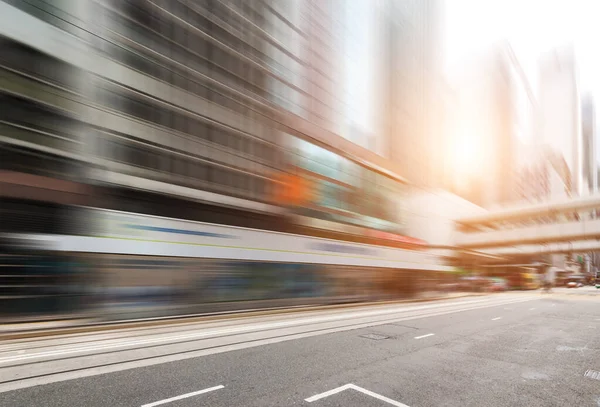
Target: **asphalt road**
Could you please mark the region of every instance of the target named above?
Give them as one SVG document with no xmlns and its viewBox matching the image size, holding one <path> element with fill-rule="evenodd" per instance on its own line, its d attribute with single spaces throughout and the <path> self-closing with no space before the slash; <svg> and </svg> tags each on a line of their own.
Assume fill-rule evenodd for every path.
<svg viewBox="0 0 600 407">
<path fill-rule="evenodd" d="M 595 301 L 574 295 L 532 293 L 528 294 L 504 294 L 459 301 L 446 301 L 442 304 L 419 304 L 333 311 L 228 322 L 224 325 L 192 326 L 184 331 L 194 335 L 216 329 L 233 331 L 243 341 L 251 324 L 271 333 L 248 344 L 239 343 L 236 351 L 227 349 L 229 333 L 209 340 L 193 336 L 191 343 L 213 340 L 204 352 L 222 352 L 199 356 L 189 352 L 178 360 L 166 362 L 159 358 L 153 364 L 138 367 L 113 361 L 116 354 L 126 359 L 134 350 L 97 349 L 96 340 L 108 345 L 122 339 L 123 335 L 90 337 L 80 336 L 50 340 L 3 344 L 0 351 L 0 390 L 24 383 L 30 387 L 0 393 L 0 406 L 125 406 L 214 407 L 249 406 L 379 407 L 397 406 L 600 406 L 600 377 L 587 370 L 600 370 L 600 310 Z M 84 342 L 95 360 L 106 357 L 115 369 L 108 374 L 85 365 L 91 356 L 65 352 L 76 349 Z M 162 328 L 145 339 L 173 338 L 174 331 Z M 145 348 L 146 357 L 161 356 L 165 344 Z M 1 373 L 16 368 L 29 380 Z M 37 375 L 35 371 L 56 365 L 54 373 Z M 126 333 L 127 340 L 151 333 Z M 30 386 L 32 380 L 45 384 Z"/>
</svg>

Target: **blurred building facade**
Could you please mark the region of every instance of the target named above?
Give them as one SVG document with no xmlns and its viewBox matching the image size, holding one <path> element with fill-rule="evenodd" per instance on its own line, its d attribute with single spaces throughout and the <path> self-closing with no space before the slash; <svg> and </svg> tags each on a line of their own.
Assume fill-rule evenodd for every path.
<svg viewBox="0 0 600 407">
<path fill-rule="evenodd" d="M 526 202 L 540 202 L 558 200 L 563 200 L 569 197 L 571 192 L 571 172 L 563 156 L 559 153 L 546 146 L 533 145 L 528 148 L 524 148 L 528 158 L 527 163 L 521 167 L 519 175 L 518 188 L 519 200 Z"/>
<path fill-rule="evenodd" d="M 285 5 L 276 1 L 247 2 L 206 0 L 193 2 L 153 1 L 7 1 L 3 2 L 2 57 L 5 80 L 2 90 L 5 133 L 2 140 L 3 169 L 11 173 L 2 180 L 14 179 L 11 197 L 17 205 L 34 201 L 47 208 L 55 204 L 86 204 L 134 212 L 256 227 L 290 204 L 276 201 L 282 186 L 280 174 L 291 172 L 308 180 L 310 187 L 296 216 L 314 227 L 362 234 L 365 227 L 402 234 L 404 197 L 408 180 L 419 185 L 434 185 L 442 177 L 442 131 L 437 127 L 441 108 L 437 98 L 441 1 L 410 2 L 378 1 L 366 6 L 350 1 L 295 1 Z M 65 193 L 41 195 L 35 186 L 23 192 L 24 184 L 54 184 Z"/>
<path fill-rule="evenodd" d="M 414 221 L 408 226 L 407 217 L 416 215 L 435 224 L 443 204 L 424 212 L 423 204 L 409 202 L 410 183 L 432 185 L 440 178 L 436 158 L 443 154 L 436 125 L 440 106 L 436 100 L 440 0 L 359 2 L 348 0 L 243 1 L 101 0 L 0 0 L 0 128 L 0 238 L 20 239 L 47 238 L 46 242 L 104 239 L 118 242 L 110 249 L 76 246 L 70 249 L 29 253 L 32 262 L 55 264 L 52 284 L 43 282 L 43 273 L 26 283 L 2 289 L 11 296 L 11 310 L 36 314 L 51 309 L 44 300 L 27 307 L 49 290 L 57 293 L 50 302 L 83 310 L 82 300 L 118 308 L 150 300 L 159 314 L 175 309 L 203 311 L 207 301 L 224 302 L 239 310 L 237 301 L 293 299 L 305 304 L 304 298 L 353 298 L 368 286 L 414 293 L 414 282 L 429 273 L 447 270 L 444 257 L 424 251 L 425 242 L 406 235 L 433 231 Z M 76 261 L 89 267 L 83 280 L 100 293 L 92 299 L 81 292 L 65 294 L 79 283 L 64 263 Z M 297 240 L 282 248 L 278 232 L 292 233 Z M 252 248 L 227 245 L 209 239 L 236 239 Z M 307 253 L 322 253 L 318 263 L 305 267 Z M 15 277 L 32 264 L 10 264 Z M 389 261 L 378 258 L 388 249 L 399 257 Z M 450 233 L 445 229 L 443 243 L 449 245 Z M 252 233 L 227 226 L 253 228 Z"/>
<path fill-rule="evenodd" d="M 596 113 L 594 100 L 591 94 L 582 95 L 581 102 L 581 124 L 582 146 L 583 161 L 582 166 L 584 187 L 587 193 L 596 193 L 598 190 L 598 179 L 597 142 L 596 121 L 595 117 Z"/>
<path fill-rule="evenodd" d="M 571 175 L 570 193 L 575 196 L 580 195 L 583 191 L 584 178 L 583 163 L 583 151 L 581 131 L 581 117 L 580 96 L 577 75 L 574 48 L 571 44 L 553 49 L 542 56 L 539 61 L 538 92 L 539 107 L 538 114 L 540 115 L 538 120 L 539 126 L 538 145 L 545 145 L 563 156 Z"/>
<path fill-rule="evenodd" d="M 437 0 L 390 2 L 389 55 L 389 88 L 390 126 L 389 157 L 400 165 L 400 173 L 414 185 L 429 187 L 443 187 L 443 159 L 448 155 L 444 148 L 445 131 L 441 126 L 444 108 L 445 83 L 443 79 L 443 52 L 442 45 L 444 2 Z"/>
<path fill-rule="evenodd" d="M 531 157 L 523 157 L 521 145 L 523 140 L 532 140 L 537 132 L 536 121 L 536 100 L 528 78 L 523 71 L 509 44 L 502 42 L 493 47 L 466 70 L 460 81 L 461 86 L 448 94 L 446 112 L 445 133 L 447 134 L 446 149 L 450 154 L 454 151 L 454 164 L 447 165 L 446 183 L 448 189 L 482 207 L 490 208 L 505 205 L 519 200 L 519 182 L 521 167 L 531 160 Z"/>
</svg>

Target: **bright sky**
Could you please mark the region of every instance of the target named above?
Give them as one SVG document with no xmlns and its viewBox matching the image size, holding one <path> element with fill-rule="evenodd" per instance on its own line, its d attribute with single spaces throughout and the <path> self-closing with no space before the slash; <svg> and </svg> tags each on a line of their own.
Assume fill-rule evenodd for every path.
<svg viewBox="0 0 600 407">
<path fill-rule="evenodd" d="M 535 92 L 537 88 L 537 60 L 540 54 L 558 45 L 573 43 L 575 47 L 580 87 L 581 91 L 589 91 L 595 96 L 597 122 L 600 122 L 600 47 L 597 42 L 600 37 L 600 0 L 445 0 L 447 72 L 450 78 L 461 75 L 469 60 L 478 56 L 491 44 L 502 39 L 508 40 L 527 75 Z M 472 136 L 462 144 L 467 146 L 479 137 Z M 596 158 L 600 162 L 600 145 L 597 145 Z"/>
<path fill-rule="evenodd" d="M 600 0 L 446 0 L 447 31 L 446 42 L 448 53 L 448 68 L 450 73 L 455 72 L 461 61 L 479 53 L 492 42 L 504 38 L 509 40 L 525 69 L 533 74 L 535 69 L 534 61 L 540 53 L 553 47 L 571 41 L 575 44 L 579 65 L 582 87 L 593 91 L 596 95 L 600 95 L 600 54 L 597 40 L 600 36 Z"/>
</svg>

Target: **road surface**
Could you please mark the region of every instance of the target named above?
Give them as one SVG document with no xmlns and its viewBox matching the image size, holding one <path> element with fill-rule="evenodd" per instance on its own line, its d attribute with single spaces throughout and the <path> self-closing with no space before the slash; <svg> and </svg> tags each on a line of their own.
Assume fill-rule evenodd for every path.
<svg viewBox="0 0 600 407">
<path fill-rule="evenodd" d="M 478 406 L 599 406 L 600 399 L 600 306 L 585 296 L 533 292 L 500 294 L 430 303 L 373 306 L 232 319 L 220 321 L 31 340 L 6 342 L 0 345 L 0 406 L 84 406 L 183 407 L 200 406 L 223 407 L 240 406 L 373 407 Z"/>
</svg>

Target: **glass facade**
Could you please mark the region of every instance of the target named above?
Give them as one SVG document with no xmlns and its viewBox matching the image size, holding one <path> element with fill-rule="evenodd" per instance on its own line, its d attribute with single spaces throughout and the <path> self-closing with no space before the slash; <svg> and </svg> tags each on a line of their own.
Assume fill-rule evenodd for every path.
<svg viewBox="0 0 600 407">
<path fill-rule="evenodd" d="M 288 140 L 290 148 L 290 163 L 299 170 L 302 176 L 310 180 L 313 189 L 311 207 L 327 219 L 392 233 L 401 233 L 403 228 L 401 203 L 403 199 L 404 186 L 400 182 L 360 165 L 349 159 L 303 140 L 290 136 Z"/>
</svg>

